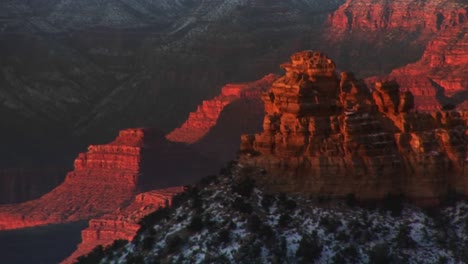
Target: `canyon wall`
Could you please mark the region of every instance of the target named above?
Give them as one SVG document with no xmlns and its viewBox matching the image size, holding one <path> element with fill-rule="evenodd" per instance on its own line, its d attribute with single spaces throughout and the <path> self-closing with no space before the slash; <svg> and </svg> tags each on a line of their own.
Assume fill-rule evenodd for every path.
<svg viewBox="0 0 468 264">
<path fill-rule="evenodd" d="M 89 225 L 86 229 L 82 230 L 82 240 L 73 254 L 63 261 L 62 264 L 73 263 L 80 256 L 85 255 L 92 251 L 98 245 L 106 246 L 111 244 L 116 240 L 126 240 L 131 241 L 140 227 L 139 222 L 143 217 L 155 211 L 160 208 L 171 204 L 172 197 L 185 189 L 182 187 L 172 187 L 174 188 L 160 189 L 138 194 L 130 204 L 123 206 L 112 212 L 89 221 Z"/>
<path fill-rule="evenodd" d="M 414 0 L 403 1 L 383 0 L 372 1 L 352 0 L 346 0 L 346 2 L 328 16 L 327 27 L 323 36 L 329 47 L 324 49 L 329 55 L 337 59 L 341 65 L 347 68 L 356 70 L 360 76 L 372 76 L 372 69 L 378 69 L 383 73 L 388 73 L 393 69 L 408 63 L 417 61 L 422 55 L 427 44 L 442 31 L 465 24 L 468 20 L 468 4 L 455 0 L 426 1 Z"/>
<path fill-rule="evenodd" d="M 111 143 L 104 145 L 90 145 L 86 153 L 79 154 L 74 163 L 74 170 L 68 173 L 63 183 L 48 193 L 37 199 L 18 204 L 0 205 L 0 230 L 13 229 L 48 224 L 69 222 L 89 219 L 106 213 L 110 213 L 132 200 L 137 193 L 149 190 L 192 183 L 202 177 L 215 172 L 221 165 L 215 160 L 203 156 L 189 147 L 167 141 L 162 132 L 152 129 L 128 129 L 120 132 L 118 137 Z"/>
<path fill-rule="evenodd" d="M 358 80 L 350 73 L 343 72 L 339 78 L 336 74 L 336 67 L 333 61 L 322 53 L 307 51 L 294 54 L 290 62 L 281 65 L 287 72 L 273 84 L 271 90 L 262 96 L 266 113 L 262 133 L 242 136 L 240 163 L 247 175 L 252 173 L 252 168 L 261 168 L 254 178 L 270 191 L 332 196 L 345 196 L 352 193 L 359 199 L 375 199 L 382 198 L 389 193 L 402 194 L 413 200 L 430 201 L 442 195 L 450 188 L 468 195 L 468 173 L 464 169 L 467 144 L 467 113 L 462 111 L 449 111 L 422 113 L 414 111 L 414 97 L 412 93 L 400 91 L 398 83 L 392 81 L 376 83 L 371 92 L 362 80 Z"/>
<path fill-rule="evenodd" d="M 468 18 L 464 23 L 441 31 L 436 38 L 429 42 L 421 59 L 416 62 L 400 68 L 394 69 L 388 77 L 396 79 L 403 91 L 410 91 L 415 95 L 416 103 L 416 108 L 420 110 L 432 110 L 450 107 L 452 108 L 463 104 L 468 98 Z"/>
<path fill-rule="evenodd" d="M 227 105 L 239 100 L 245 100 L 258 99 L 261 93 L 268 89 L 277 77 L 273 74 L 270 74 L 255 82 L 239 84 L 228 84 L 221 88 L 221 94 L 209 100 L 203 101 L 201 105 L 199 105 L 196 111 L 190 113 L 186 121 L 178 128 L 169 133 L 166 137 L 169 140 L 175 142 L 182 142 L 192 144 L 200 140 L 208 133 L 211 128 L 215 126 L 221 113 Z"/>
</svg>

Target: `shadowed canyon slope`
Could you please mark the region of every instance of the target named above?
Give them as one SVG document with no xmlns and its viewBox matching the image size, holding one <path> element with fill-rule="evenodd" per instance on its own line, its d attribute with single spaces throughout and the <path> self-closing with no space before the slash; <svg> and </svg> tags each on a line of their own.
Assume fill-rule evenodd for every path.
<svg viewBox="0 0 468 264">
<path fill-rule="evenodd" d="M 11 229 L 55 223 L 62 223 L 89 219 L 107 213 L 111 213 L 132 200 L 137 192 L 190 183 L 210 173 L 216 172 L 221 165 L 215 160 L 209 159 L 185 146 L 167 141 L 162 133 L 151 129 L 129 129 L 121 131 L 116 140 L 106 145 L 93 145 L 88 147 L 88 152 L 79 154 L 74 163 L 75 169 L 67 174 L 65 181 L 53 190 L 38 199 L 19 204 L 4 205 L 0 206 L 0 229 Z"/>
<path fill-rule="evenodd" d="M 245 135 L 242 139 L 240 163 L 244 166 L 247 174 L 252 174 L 252 167 L 264 168 L 254 179 L 271 191 L 336 196 L 352 194 L 361 199 L 379 199 L 390 193 L 402 194 L 411 199 L 422 201 L 436 200 L 450 189 L 468 195 L 468 170 L 465 171 L 467 147 L 467 127 L 468 113 L 461 111 L 448 111 L 425 113 L 414 112 L 414 95 L 410 92 L 401 92 L 397 82 L 377 82 L 371 93 L 362 80 L 355 79 L 352 73 L 342 73 L 340 77 L 336 76 L 334 62 L 322 53 L 307 51 L 294 54 L 290 63 L 283 64 L 286 74 L 274 82 L 270 91 L 262 95 L 266 113 L 261 134 Z"/>
</svg>

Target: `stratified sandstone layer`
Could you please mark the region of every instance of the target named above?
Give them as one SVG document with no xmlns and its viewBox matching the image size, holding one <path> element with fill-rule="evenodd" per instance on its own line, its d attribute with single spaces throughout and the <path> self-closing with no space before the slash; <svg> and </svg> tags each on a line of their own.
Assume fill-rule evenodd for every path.
<svg viewBox="0 0 468 264">
<path fill-rule="evenodd" d="M 435 38 L 440 32 L 452 27 L 457 27 L 468 22 L 468 5 L 462 1 L 454 0 L 376 0 L 372 1 L 352 0 L 347 1 L 329 16 L 324 36 L 330 48 L 326 51 L 334 57 L 340 60 L 340 64 L 350 68 L 358 70 L 361 76 L 370 76 L 370 69 L 379 69 L 383 72 L 389 72 L 393 69 L 413 61 L 417 61 L 421 56 L 427 44 Z M 361 66 L 365 61 L 365 67 Z"/>
<path fill-rule="evenodd" d="M 74 165 L 75 169 L 67 174 L 65 181 L 53 190 L 38 199 L 19 204 L 4 205 L 0 207 L 0 230 L 21 228 L 31 226 L 69 222 L 89 219 L 103 214 L 112 212 L 132 200 L 137 192 L 190 183 L 208 174 L 213 173 L 217 163 L 213 160 L 204 157 L 185 146 L 167 141 L 161 132 L 151 129 L 128 129 L 120 132 L 115 141 L 105 145 L 90 145 L 86 153 L 81 153 L 75 160 Z"/>
<path fill-rule="evenodd" d="M 428 44 L 422 57 L 418 62 L 393 70 L 389 77 L 396 79 L 403 91 L 410 91 L 415 95 L 416 107 L 419 110 L 436 110 L 448 105 L 458 106 L 468 99 L 468 17 L 465 22 L 457 26 L 450 27 L 440 32 L 438 36 Z"/>
<path fill-rule="evenodd" d="M 247 172 L 254 168 L 264 168 L 263 173 L 254 174 L 257 181 L 271 191 L 332 196 L 343 196 L 353 193 L 360 199 L 379 199 L 390 193 L 401 194 L 416 200 L 433 200 L 451 188 L 468 195 L 468 175 L 464 168 L 467 145 L 467 112 L 450 111 L 426 113 L 413 112 L 414 98 L 412 92 L 401 92 L 397 82 L 376 83 L 372 93 L 361 80 L 356 80 L 352 73 L 343 73 L 338 78 L 334 62 L 321 52 L 306 51 L 293 54 L 291 62 L 281 65 L 287 72 L 273 84 L 271 90 L 263 95 L 266 113 L 263 133 L 242 136 L 240 164 Z"/>
<path fill-rule="evenodd" d="M 270 74 L 255 82 L 239 84 L 228 84 L 221 89 L 221 94 L 209 100 L 205 100 L 197 109 L 195 112 L 190 113 L 188 118 L 181 127 L 178 128 L 169 133 L 166 137 L 168 140 L 176 142 L 182 142 L 191 144 L 197 142 L 207 134 L 213 126 L 215 126 L 221 113 L 227 105 L 239 100 L 245 100 L 256 99 L 260 97 L 260 94 L 268 89 L 277 77 L 277 76 Z M 259 105 L 261 107 L 261 101 Z"/>
<path fill-rule="evenodd" d="M 329 17 L 329 23 L 333 24 L 336 30 L 346 31 L 347 30 L 358 30 L 375 31 L 385 29 L 397 29 L 410 32 L 425 31 L 437 32 L 441 29 L 466 22 L 468 7 L 460 1 L 446 0 L 417 1 L 411 0 L 380 0 L 374 1 L 346 0 L 346 2 L 342 5 L 333 13 Z"/>
<path fill-rule="evenodd" d="M 122 208 L 119 208 L 113 212 L 91 220 L 88 227 L 82 231 L 82 241 L 78 246 L 76 251 L 70 256 L 62 262 L 63 264 L 72 263 L 80 256 L 85 255 L 92 251 L 98 245 L 106 246 L 111 244 L 116 240 L 126 240 L 131 241 L 140 227 L 139 222 L 143 217 L 160 208 L 171 204 L 173 196 L 183 191 L 184 187 L 175 187 L 171 188 L 163 189 L 138 194 L 130 204 Z"/>
</svg>

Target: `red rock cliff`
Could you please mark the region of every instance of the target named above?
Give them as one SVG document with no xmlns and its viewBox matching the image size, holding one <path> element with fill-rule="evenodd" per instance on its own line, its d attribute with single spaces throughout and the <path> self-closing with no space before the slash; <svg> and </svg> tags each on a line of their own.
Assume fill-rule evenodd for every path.
<svg viewBox="0 0 468 264">
<path fill-rule="evenodd" d="M 273 84 L 271 90 L 263 95 L 266 113 L 263 133 L 242 136 L 240 164 L 247 172 L 254 168 L 264 168 L 265 172 L 253 175 L 257 181 L 271 191 L 321 195 L 342 196 L 353 193 L 360 199 L 382 198 L 389 193 L 401 193 L 415 200 L 433 199 L 441 195 L 450 187 L 468 195 L 468 175 L 464 170 L 467 142 L 467 112 L 453 112 L 413 113 L 414 97 L 410 92 L 401 92 L 396 82 L 377 83 L 371 94 L 363 81 L 357 80 L 349 73 L 342 73 L 340 77 L 336 76 L 334 62 L 322 53 L 306 51 L 293 54 L 290 62 L 282 65 L 287 73 Z"/>
<path fill-rule="evenodd" d="M 78 246 L 76 251 L 61 263 L 65 264 L 68 263 L 73 263 L 77 257 L 88 254 L 98 245 L 106 246 L 111 244 L 116 240 L 121 239 L 131 241 L 140 227 L 139 222 L 143 217 L 153 212 L 159 208 L 170 204 L 173 196 L 183 191 L 184 187 L 175 187 L 171 188 L 163 189 L 138 194 L 130 204 L 124 207 L 120 207 L 114 211 L 89 221 L 89 226 L 82 231 L 82 241 Z"/>
<path fill-rule="evenodd" d="M 324 34 L 324 38 L 330 48 L 326 48 L 329 54 L 339 59 L 340 63 L 359 72 L 361 76 L 375 75 L 375 70 L 380 70 L 381 74 L 386 74 L 393 69 L 418 60 L 421 56 L 427 44 L 441 31 L 468 23 L 468 8 L 467 4 L 457 0 L 403 0 L 399 1 L 387 0 L 366 1 L 360 0 L 347 0 L 336 11 L 329 15 Z M 364 62 L 366 67 L 361 66 Z"/>
<path fill-rule="evenodd" d="M 221 113 L 226 106 L 240 100 L 246 100 L 259 98 L 261 93 L 263 92 L 272 84 L 276 77 L 275 75 L 270 74 L 255 82 L 239 84 L 228 84 L 221 89 L 221 94 L 212 99 L 204 101 L 197 109 L 195 112 L 190 113 L 188 118 L 181 127 L 174 130 L 166 136 L 167 139 L 174 142 L 182 142 L 191 144 L 196 142 L 203 138 L 216 124 Z M 259 105 L 261 107 L 261 101 Z"/>
<path fill-rule="evenodd" d="M 346 0 L 346 3 L 340 6 L 338 10 L 333 13 L 329 16 L 329 22 L 337 30 L 358 30 L 375 31 L 385 29 L 396 29 L 410 32 L 425 31 L 436 32 L 447 27 L 466 22 L 468 17 L 468 6 L 459 1 L 449 0 L 439 0 L 435 1 L 431 0 L 420 1 L 412 0 L 402 0 L 398 1 L 390 0 L 365 1 L 359 0 Z"/>
<path fill-rule="evenodd" d="M 390 77 L 396 79 L 404 91 L 410 91 L 415 95 L 416 101 L 416 108 L 420 110 L 430 110 L 439 109 L 445 105 L 452 105 L 456 106 L 461 104 L 468 99 L 468 19 L 462 24 L 442 30 L 436 38 L 429 42 L 422 57 L 418 62 L 396 69 L 391 72 Z"/>
<path fill-rule="evenodd" d="M 20 228 L 47 224 L 68 222 L 89 219 L 103 214 L 112 212 L 133 199 L 136 192 L 151 189 L 172 186 L 179 184 L 187 184 L 215 171 L 212 167 L 216 167 L 216 162 L 201 155 L 186 147 L 165 140 L 164 135 L 158 131 L 150 129 L 128 129 L 120 132 L 116 140 L 106 145 L 90 145 L 87 152 L 79 154 L 75 161 L 75 169 L 67 174 L 65 181 L 53 190 L 38 199 L 19 204 L 5 205 L 0 206 L 0 230 Z"/>
</svg>

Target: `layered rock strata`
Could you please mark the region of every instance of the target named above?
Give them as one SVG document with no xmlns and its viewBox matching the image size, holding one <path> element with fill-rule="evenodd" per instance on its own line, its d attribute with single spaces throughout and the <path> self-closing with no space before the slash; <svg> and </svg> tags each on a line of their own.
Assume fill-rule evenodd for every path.
<svg viewBox="0 0 468 264">
<path fill-rule="evenodd" d="M 275 74 L 270 74 L 257 81 L 248 83 L 236 84 L 228 84 L 221 89 L 221 94 L 209 100 L 203 101 L 201 105 L 199 105 L 196 111 L 190 113 L 188 119 L 178 128 L 169 133 L 166 137 L 168 140 L 176 142 L 182 142 L 191 144 L 197 142 L 209 132 L 211 128 L 215 126 L 221 113 L 225 108 L 228 105 L 240 100 L 246 101 L 260 98 L 260 94 L 268 89 L 277 77 Z M 257 108 L 263 109 L 262 102 L 255 100 Z"/>
<path fill-rule="evenodd" d="M 160 189 L 138 194 L 130 204 L 119 208 L 113 212 L 104 215 L 98 218 L 90 219 L 88 228 L 82 230 L 82 241 L 78 246 L 76 251 L 61 264 L 73 263 L 80 256 L 85 255 L 92 251 L 98 245 L 106 246 L 111 244 L 116 240 L 126 240 L 131 241 L 140 227 L 139 221 L 145 216 L 161 207 L 170 205 L 174 195 L 183 191 L 184 187 L 172 187 L 174 188 Z"/>
<path fill-rule="evenodd" d="M 411 92 L 401 92 L 397 82 L 379 82 L 371 92 L 362 81 L 358 80 L 350 73 L 342 73 L 338 78 L 334 62 L 321 52 L 304 51 L 294 54 L 289 63 L 282 64 L 287 73 L 275 81 L 269 92 L 262 94 L 266 112 L 262 133 L 242 136 L 240 164 L 247 172 L 256 167 L 264 169 L 263 173 L 253 174 L 255 179 L 269 191 L 331 196 L 344 196 L 351 193 L 360 199 L 379 199 L 390 193 L 401 194 L 416 200 L 433 200 L 451 188 L 468 195 L 468 178 L 464 168 L 467 145 L 467 113 L 454 111 L 423 113 L 413 111 L 414 97 Z"/>
<path fill-rule="evenodd" d="M 449 0 L 427 1 L 402 0 L 398 1 L 382 0 L 373 1 L 349 0 L 345 0 L 347 1 L 329 16 L 329 23 L 333 24 L 337 30 L 358 30 L 375 31 L 385 29 L 397 29 L 410 32 L 421 31 L 427 31 L 436 32 L 442 29 L 466 22 L 468 17 L 468 7 L 460 1 Z"/>
<path fill-rule="evenodd" d="M 327 52 L 335 58 L 340 59 L 340 63 L 358 71 L 361 76 L 367 76 L 376 75 L 371 73 L 372 69 L 380 69 L 382 73 L 389 72 L 393 69 L 418 60 L 421 56 L 427 44 L 431 41 L 441 32 L 453 27 L 457 27 L 468 22 L 468 8 L 467 4 L 457 0 L 439 0 L 435 1 L 429 0 L 406 0 L 402 1 L 384 0 L 367 1 L 357 0 L 347 0 L 338 9 L 329 15 L 323 38 L 327 40 Z"/>
<path fill-rule="evenodd" d="M 422 110 L 430 110 L 439 109 L 445 106 L 450 105 L 457 106 L 468 100 L 468 18 L 465 23 L 444 30 L 433 40 L 429 42 L 422 57 L 418 62 L 393 70 L 389 76 L 397 80 L 403 90 L 410 91 L 415 95 L 417 109 Z"/>
<path fill-rule="evenodd" d="M 128 129 L 120 132 L 115 141 L 105 145 L 90 145 L 86 153 L 81 153 L 75 160 L 74 165 L 75 169 L 67 174 L 64 182 L 50 192 L 37 199 L 18 204 L 0 205 L 0 230 L 13 229 L 48 224 L 69 222 L 88 219 L 115 211 L 133 199 L 136 193 L 143 191 L 189 183 L 201 177 L 214 172 L 209 169 L 218 164 L 213 160 L 206 158 L 187 147 L 167 141 L 161 132 L 151 129 Z"/>
</svg>

